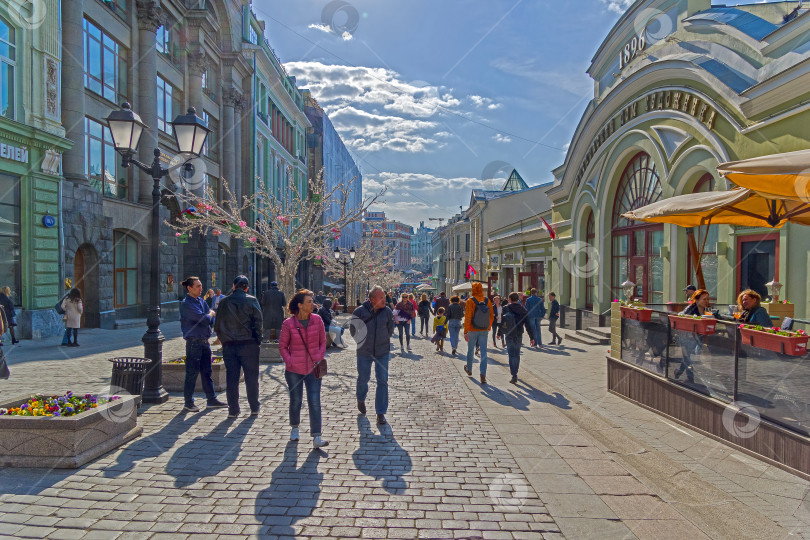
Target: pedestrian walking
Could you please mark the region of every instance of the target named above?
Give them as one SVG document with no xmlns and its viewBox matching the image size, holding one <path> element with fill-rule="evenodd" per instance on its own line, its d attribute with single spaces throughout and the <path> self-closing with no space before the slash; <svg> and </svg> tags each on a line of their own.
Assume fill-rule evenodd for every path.
<svg viewBox="0 0 810 540">
<path fill-rule="evenodd" d="M 559 318 L 560 308 L 559 302 L 556 299 L 556 294 L 552 291 L 549 295 L 550 305 L 548 314 L 549 324 L 549 332 L 552 336 L 552 345 L 556 344 L 561 346 L 563 339 L 556 333 L 556 325 Z"/>
<path fill-rule="evenodd" d="M 247 294 L 249 287 L 249 279 L 241 274 L 234 279 L 232 292 L 220 302 L 214 326 L 218 337 L 223 345 L 223 358 L 226 368 L 226 394 L 229 411 L 228 418 L 236 418 L 240 415 L 239 396 L 239 388 L 240 370 L 244 372 L 245 388 L 251 416 L 257 416 L 259 412 L 259 355 L 263 324 L 262 312 L 256 297 Z"/>
<path fill-rule="evenodd" d="M 415 295 L 409 292 L 408 298 L 412 305 L 413 309 L 414 316 L 411 320 L 411 335 L 415 337 L 416 335 L 416 322 L 418 310 L 418 305 L 415 299 Z"/>
<path fill-rule="evenodd" d="M 201 298 L 202 288 L 201 280 L 196 276 L 190 276 L 180 284 L 186 288 L 187 295 L 180 304 L 180 318 L 182 335 L 185 341 L 185 356 L 184 411 L 195 412 L 201 410 L 194 404 L 194 392 L 198 376 L 207 399 L 207 408 L 221 408 L 227 406 L 217 399 L 212 378 L 212 354 L 210 345 L 211 329 L 214 323 L 214 310 Z"/>
<path fill-rule="evenodd" d="M 378 425 L 387 424 L 385 417 L 388 409 L 388 381 L 390 352 L 390 341 L 394 331 L 394 317 L 392 311 L 386 304 L 386 294 L 382 287 L 374 286 L 369 293 L 368 300 L 354 310 L 350 324 L 350 332 L 357 343 L 357 367 L 358 375 L 356 393 L 358 409 L 361 414 L 366 415 L 365 401 L 367 397 L 372 365 L 374 365 L 376 384 L 375 407 Z"/>
<path fill-rule="evenodd" d="M 420 301 L 418 305 L 418 313 L 420 320 L 420 333 L 426 336 L 428 335 L 429 323 L 431 312 L 431 304 L 427 297 L 427 294 L 423 293 L 421 297 Z"/>
<path fill-rule="evenodd" d="M 487 340 L 494 317 L 494 311 L 491 301 L 484 296 L 482 283 L 476 282 L 471 285 L 471 296 L 467 300 L 465 306 L 464 331 L 464 339 L 468 342 L 466 372 L 471 377 L 476 345 L 480 348 L 480 379 L 482 384 L 486 384 L 487 358 Z"/>
<path fill-rule="evenodd" d="M 269 339 L 278 339 L 284 317 L 284 309 L 286 306 L 286 301 L 284 293 L 278 289 L 278 285 L 276 281 L 272 281 L 268 290 L 262 295 L 261 304 L 264 328 L 265 329 Z"/>
<path fill-rule="evenodd" d="M 452 350 L 451 354 L 455 355 L 458 346 L 459 338 L 459 333 L 463 325 L 464 317 L 464 306 L 460 303 L 460 299 L 458 295 L 454 295 L 449 300 L 450 303 L 446 312 L 449 338 Z"/>
<path fill-rule="evenodd" d="M 447 324 L 447 319 L 444 308 L 439 308 L 434 318 L 433 329 L 434 335 L 432 340 L 436 345 L 436 352 L 443 352 L 443 347 Z"/>
<path fill-rule="evenodd" d="M 17 326 L 16 317 L 16 312 L 14 307 L 14 303 L 11 299 L 12 294 L 10 287 L 4 286 L 0 291 L 0 305 L 5 312 L 8 324 L 6 329 L 9 331 L 12 339 L 12 344 L 16 344 L 20 341 L 16 339 L 15 328 Z M 4 335 L 4 331 L 0 336 Z"/>
<path fill-rule="evenodd" d="M 216 288 L 215 293 L 213 299 L 212 310 L 216 311 L 220 302 L 225 296 L 222 292 L 220 288 Z"/>
<path fill-rule="evenodd" d="M 213 289 L 208 289 L 205 294 L 203 298 L 204 302 L 206 303 L 209 309 L 213 309 L 213 305 L 214 299 L 215 294 Z"/>
<path fill-rule="evenodd" d="M 546 311 L 543 300 L 535 287 L 530 290 L 530 296 L 526 297 L 525 308 L 528 312 L 529 324 L 531 328 L 531 335 L 534 341 L 534 346 L 542 348 L 541 321 L 546 313 Z"/>
<path fill-rule="evenodd" d="M 492 327 L 492 331 L 493 347 L 498 348 L 497 342 L 498 330 L 500 327 L 504 306 L 501 305 L 501 300 L 500 296 L 496 294 L 492 299 L 494 313 L 494 317 Z M 502 347 L 506 346 L 502 338 Z"/>
<path fill-rule="evenodd" d="M 315 295 L 314 299 L 315 303 L 321 306 L 323 305 L 325 300 L 326 300 L 326 295 L 324 295 L 323 291 L 318 291 L 317 295 Z"/>
<path fill-rule="evenodd" d="M 406 338 L 407 351 L 411 351 L 410 340 L 410 332 L 409 334 L 411 320 L 415 317 L 415 310 L 412 303 L 410 301 L 407 293 L 402 293 L 401 300 L 395 307 L 394 314 L 396 318 L 401 352 L 404 352 L 403 343 L 403 331 Z"/>
<path fill-rule="evenodd" d="M 320 315 L 314 313 L 314 300 L 312 291 L 303 289 L 297 292 L 290 301 L 288 308 L 291 316 L 283 322 L 279 342 L 279 350 L 285 364 L 285 379 L 287 383 L 290 397 L 289 412 L 289 419 L 291 430 L 290 441 L 299 441 L 299 428 L 304 388 L 306 392 L 310 423 L 310 433 L 313 438 L 313 448 L 317 449 L 330 444 L 322 438 L 321 378 L 316 377 L 315 365 L 324 359 L 326 347 L 325 327 Z"/>
<path fill-rule="evenodd" d="M 503 308 L 502 321 L 499 327 L 498 337 L 505 338 L 511 376 L 510 383 L 517 384 L 517 377 L 519 369 L 520 359 L 520 351 L 522 344 L 523 329 L 530 331 L 528 320 L 528 312 L 520 303 L 520 295 L 516 291 L 509 294 L 509 304 Z"/>
<path fill-rule="evenodd" d="M 62 307 L 65 312 L 63 316 L 66 326 L 68 338 L 67 346 L 78 347 L 79 345 L 77 341 L 78 331 L 81 325 L 81 318 L 83 311 L 82 295 L 78 288 L 73 288 L 62 302 Z M 71 332 L 72 334 L 72 342 L 71 339 Z"/>
<path fill-rule="evenodd" d="M 451 300 L 447 298 L 445 292 L 442 291 L 438 297 L 433 298 L 433 314 L 435 315 L 436 311 L 441 307 L 445 308 L 446 315 L 448 309 L 450 306 Z"/>
</svg>

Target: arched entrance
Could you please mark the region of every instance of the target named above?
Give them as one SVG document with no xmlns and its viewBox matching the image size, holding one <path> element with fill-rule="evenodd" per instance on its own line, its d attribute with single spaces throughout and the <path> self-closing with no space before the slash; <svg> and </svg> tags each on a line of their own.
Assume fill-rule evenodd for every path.
<svg viewBox="0 0 810 540">
<path fill-rule="evenodd" d="M 80 290 L 82 295 L 83 311 L 81 326 L 85 328 L 96 328 L 100 326 L 99 300 L 99 279 L 98 256 L 94 247 L 90 244 L 83 244 L 77 250 L 74 257 L 74 286 Z"/>
<path fill-rule="evenodd" d="M 612 235 L 612 298 L 625 298 L 620 284 L 629 279 L 636 284 L 635 297 L 646 303 L 663 303 L 663 260 L 659 253 L 663 242 L 663 225 L 631 221 L 620 215 L 654 202 L 662 198 L 662 192 L 660 180 L 655 163 L 647 153 L 639 152 L 630 161 L 623 172 L 614 201 Z"/>
</svg>

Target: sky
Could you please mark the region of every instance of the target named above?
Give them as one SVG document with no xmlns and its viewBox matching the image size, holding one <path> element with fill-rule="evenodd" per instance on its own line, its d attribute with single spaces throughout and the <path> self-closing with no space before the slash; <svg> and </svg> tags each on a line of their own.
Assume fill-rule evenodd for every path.
<svg viewBox="0 0 810 540">
<path fill-rule="evenodd" d="M 604 38 L 633 0 L 279 0 L 253 0 L 253 11 L 266 22 L 265 35 L 290 75 L 296 76 L 299 88 L 309 89 L 328 115 L 363 173 L 364 196 L 386 188 L 383 202 L 373 209 L 386 211 L 388 217 L 417 227 L 422 220 L 429 228 L 440 224 L 427 218 L 448 218 L 468 206 L 472 189 L 500 189 L 514 167 L 530 186 L 552 182 L 552 170 L 563 163 L 569 142 L 593 92 L 593 80 L 585 73 Z"/>
</svg>

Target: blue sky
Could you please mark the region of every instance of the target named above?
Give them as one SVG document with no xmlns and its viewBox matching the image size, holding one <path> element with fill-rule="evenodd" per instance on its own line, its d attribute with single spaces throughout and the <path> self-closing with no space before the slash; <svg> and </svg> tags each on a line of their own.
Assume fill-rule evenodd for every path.
<svg viewBox="0 0 810 540">
<path fill-rule="evenodd" d="M 471 188 L 499 189 L 513 166 L 531 186 L 552 181 L 551 170 L 563 162 L 568 144 L 594 87 L 585 71 L 599 45 L 632 0 L 446 0 L 429 2 L 422 0 L 254 0 L 253 9 L 266 24 L 266 36 L 291 75 L 296 75 L 300 87 L 309 88 L 322 105 L 362 169 L 365 192 L 388 188 L 382 208 L 393 218 L 415 225 L 429 217 L 449 217 L 468 205 Z"/>
</svg>

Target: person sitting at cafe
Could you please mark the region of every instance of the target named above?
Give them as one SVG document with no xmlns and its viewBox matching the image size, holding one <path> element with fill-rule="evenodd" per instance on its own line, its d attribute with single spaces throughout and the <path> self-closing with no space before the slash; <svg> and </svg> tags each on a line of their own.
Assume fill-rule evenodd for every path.
<svg viewBox="0 0 810 540">
<path fill-rule="evenodd" d="M 689 300 L 689 305 L 679 314 L 686 316 L 696 316 L 710 315 L 713 313 L 709 310 L 710 294 L 706 289 L 699 289 L 694 292 Z"/>
<path fill-rule="evenodd" d="M 743 312 L 738 321 L 744 324 L 767 327 L 771 327 L 772 323 L 768 312 L 761 304 L 761 295 L 752 289 L 748 289 L 741 292 L 737 299 L 738 308 Z"/>
<path fill-rule="evenodd" d="M 702 341 L 701 337 L 690 332 L 680 331 L 679 340 L 681 347 L 681 364 L 674 373 L 674 379 L 678 379 L 683 373 L 686 373 L 688 382 L 694 383 L 694 370 L 692 356 L 701 353 L 702 347 Z M 696 316 L 713 315 L 709 309 L 710 293 L 704 289 L 696 289 L 689 299 L 689 305 L 678 315 L 689 316 Z"/>
</svg>

